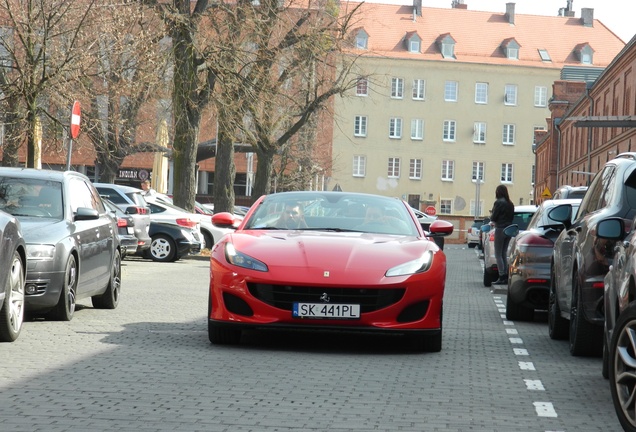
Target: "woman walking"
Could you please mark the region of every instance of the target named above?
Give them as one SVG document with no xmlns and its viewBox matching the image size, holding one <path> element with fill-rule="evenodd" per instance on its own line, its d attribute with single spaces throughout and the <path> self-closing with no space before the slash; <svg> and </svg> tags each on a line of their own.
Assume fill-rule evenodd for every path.
<svg viewBox="0 0 636 432">
<path fill-rule="evenodd" d="M 507 272 L 508 268 L 506 256 L 510 238 L 504 234 L 504 228 L 512 224 L 514 215 L 514 203 L 510 200 L 507 187 L 504 185 L 499 185 L 496 189 L 496 199 L 491 212 L 490 221 L 490 225 L 494 227 L 495 231 L 494 238 L 494 247 L 499 277 L 497 281 L 493 282 L 495 284 L 507 284 L 508 280 Z"/>
</svg>

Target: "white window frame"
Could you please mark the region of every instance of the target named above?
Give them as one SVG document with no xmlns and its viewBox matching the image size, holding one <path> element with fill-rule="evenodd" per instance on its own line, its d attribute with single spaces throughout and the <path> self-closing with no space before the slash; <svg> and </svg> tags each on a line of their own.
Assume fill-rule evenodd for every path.
<svg viewBox="0 0 636 432">
<path fill-rule="evenodd" d="M 424 134 L 424 120 L 422 119 L 412 119 L 411 122 L 411 139 L 414 140 L 423 140 Z"/>
<path fill-rule="evenodd" d="M 519 48 L 512 47 L 508 47 L 507 50 L 507 58 L 510 59 L 515 60 L 519 59 Z"/>
<path fill-rule="evenodd" d="M 457 102 L 458 98 L 458 82 L 456 81 L 445 81 L 444 98 L 445 102 Z"/>
<path fill-rule="evenodd" d="M 412 158 L 409 162 L 409 179 L 418 180 L 422 179 L 422 159 L 416 158 Z"/>
<path fill-rule="evenodd" d="M 426 91 L 425 93 L 425 91 L 426 81 L 422 79 L 414 79 L 413 81 L 412 94 L 412 99 L 415 100 L 425 100 Z"/>
<path fill-rule="evenodd" d="M 487 126 L 486 122 L 476 122 L 474 123 L 474 127 L 473 142 L 476 143 L 481 144 L 485 144 L 486 142 L 486 138 Z"/>
<path fill-rule="evenodd" d="M 475 103 L 478 104 L 487 104 L 488 102 L 488 83 L 478 82 L 475 85 Z"/>
<path fill-rule="evenodd" d="M 501 166 L 501 171 L 500 180 L 502 183 L 506 183 L 509 184 L 513 182 L 513 164 L 511 163 L 502 163 Z"/>
<path fill-rule="evenodd" d="M 515 124 L 504 124 L 503 127 L 502 140 L 502 144 L 505 145 L 514 145 L 515 143 L 516 133 L 516 129 Z"/>
<path fill-rule="evenodd" d="M 442 48 L 441 50 L 443 58 L 454 58 L 454 43 L 442 43 Z"/>
<path fill-rule="evenodd" d="M 399 178 L 400 176 L 400 158 L 398 157 L 389 157 L 388 162 L 388 167 L 387 178 Z"/>
<path fill-rule="evenodd" d="M 402 135 L 402 118 L 396 117 L 392 117 L 391 119 L 390 117 L 389 134 L 389 138 L 394 139 L 401 139 Z"/>
<path fill-rule="evenodd" d="M 511 84 L 506 84 L 505 86 L 504 97 L 504 101 L 505 105 L 510 106 L 516 106 L 517 104 L 517 92 L 518 90 L 517 85 Z"/>
<path fill-rule="evenodd" d="M 366 156 L 362 155 L 353 155 L 353 162 L 352 173 L 353 177 L 366 177 Z"/>
<path fill-rule="evenodd" d="M 391 77 L 391 98 L 396 99 L 403 99 L 404 85 L 404 79 L 402 78 L 393 77 L 392 79 Z"/>
<path fill-rule="evenodd" d="M 409 52 L 414 53 L 419 53 L 421 44 L 419 40 L 410 40 L 409 43 Z"/>
<path fill-rule="evenodd" d="M 452 200 L 450 199 L 440 199 L 440 214 L 452 214 Z"/>
<path fill-rule="evenodd" d="M 365 49 L 365 51 L 368 47 L 368 35 L 361 31 L 356 35 L 356 48 L 359 49 Z"/>
<path fill-rule="evenodd" d="M 357 79 L 356 90 L 356 96 L 368 96 L 368 85 L 369 87 L 368 79 L 365 77 L 360 77 Z"/>
<path fill-rule="evenodd" d="M 547 105 L 547 87 L 543 86 L 535 86 L 534 101 L 534 106 L 537 107 L 546 107 Z"/>
<path fill-rule="evenodd" d="M 473 161 L 472 170 L 472 183 L 476 183 L 478 177 L 478 175 L 481 180 L 482 184 L 485 179 L 485 163 L 483 162 L 477 161 Z"/>
<path fill-rule="evenodd" d="M 444 160 L 442 161 L 441 172 L 441 180 L 444 181 L 453 181 L 454 179 L 454 161 L 452 160 Z"/>
<path fill-rule="evenodd" d="M 455 120 L 444 120 L 443 127 L 443 141 L 446 142 L 454 142 L 456 141 L 456 137 L 457 125 Z"/>
<path fill-rule="evenodd" d="M 358 115 L 354 117 L 354 136 L 357 137 L 365 137 L 367 136 L 368 120 L 368 116 Z"/>
</svg>

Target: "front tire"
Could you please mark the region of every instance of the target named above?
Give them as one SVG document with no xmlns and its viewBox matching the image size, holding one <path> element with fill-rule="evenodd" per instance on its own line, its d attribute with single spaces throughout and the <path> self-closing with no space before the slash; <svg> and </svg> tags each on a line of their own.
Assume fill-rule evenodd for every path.
<svg viewBox="0 0 636 432">
<path fill-rule="evenodd" d="M 485 268 L 484 267 L 483 278 L 483 285 L 486 287 L 490 287 L 492 284 L 492 276 L 489 271 Z"/>
<path fill-rule="evenodd" d="M 206 231 L 202 231 L 203 238 L 204 240 L 204 244 L 202 245 L 202 249 L 206 249 L 211 250 L 214 244 L 214 238 L 211 233 L 210 233 Z"/>
<path fill-rule="evenodd" d="M 213 323 L 208 320 L 208 334 L 210 342 L 215 345 L 235 345 L 239 343 L 241 338 L 241 330 L 224 326 L 220 326 L 217 324 Z"/>
<path fill-rule="evenodd" d="M 506 319 L 514 321 L 530 321 L 534 320 L 534 309 L 527 308 L 523 306 L 513 302 L 511 298 L 509 291 L 506 300 Z"/>
<path fill-rule="evenodd" d="M 121 287 L 121 258 L 119 250 L 116 249 L 114 255 L 108 284 L 105 291 L 102 295 L 92 296 L 91 299 L 93 306 L 98 309 L 115 309 L 118 305 Z"/>
<path fill-rule="evenodd" d="M 149 249 L 149 253 L 152 260 L 158 262 L 171 262 L 176 260 L 177 254 L 175 241 L 167 235 L 163 234 L 156 234 L 152 239 L 151 245 Z"/>
<path fill-rule="evenodd" d="M 78 280 L 78 268 L 75 256 L 71 254 L 68 259 L 65 271 L 65 275 L 63 287 L 57 304 L 51 312 L 51 318 L 61 321 L 71 321 L 75 312 L 76 304 L 76 295 Z"/>
<path fill-rule="evenodd" d="M 0 342 L 12 342 L 17 339 L 21 331 L 24 320 L 25 281 L 22 261 L 19 253 L 14 251 L 12 263 L 7 279 L 5 287 L 5 299 L 0 312 Z"/>
<path fill-rule="evenodd" d="M 620 315 L 613 332 L 609 348 L 609 373 L 610 389 L 614 407 L 620 423 L 625 431 L 636 432 L 636 412 L 633 396 L 636 389 L 636 382 L 633 378 L 636 374 L 636 332 L 636 303 L 632 302 Z"/>
</svg>

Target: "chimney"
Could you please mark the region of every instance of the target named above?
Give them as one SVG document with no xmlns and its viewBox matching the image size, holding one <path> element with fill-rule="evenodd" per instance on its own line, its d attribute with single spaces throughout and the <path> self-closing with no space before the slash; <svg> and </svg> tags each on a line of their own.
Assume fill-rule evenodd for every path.
<svg viewBox="0 0 636 432">
<path fill-rule="evenodd" d="M 515 3 L 506 3 L 506 12 L 505 16 L 507 17 L 509 24 L 513 24 L 514 26 L 515 16 Z"/>
<path fill-rule="evenodd" d="M 422 0 L 413 0 L 413 8 L 414 16 L 422 16 Z"/>
<path fill-rule="evenodd" d="M 594 13 L 594 9 L 592 8 L 582 8 L 581 11 L 581 20 L 584 26 L 589 27 L 593 27 Z"/>
<path fill-rule="evenodd" d="M 468 6 L 464 5 L 464 0 L 452 0 L 451 4 L 451 8 L 463 9 L 467 9 L 467 7 Z"/>
</svg>

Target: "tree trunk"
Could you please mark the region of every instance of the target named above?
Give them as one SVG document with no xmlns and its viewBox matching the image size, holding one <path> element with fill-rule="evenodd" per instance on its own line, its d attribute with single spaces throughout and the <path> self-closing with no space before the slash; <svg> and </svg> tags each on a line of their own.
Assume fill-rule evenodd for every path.
<svg viewBox="0 0 636 432">
<path fill-rule="evenodd" d="M 273 169 L 273 162 L 275 154 L 275 149 L 264 150 L 256 148 L 257 158 L 257 166 L 254 178 L 254 184 L 252 196 L 254 200 L 262 196 L 270 193 L 271 177 Z"/>
<path fill-rule="evenodd" d="M 234 145 L 231 137 L 220 122 L 217 137 L 217 147 L 215 160 L 214 195 L 214 212 L 233 212 L 233 208 L 235 203 L 235 196 L 233 187 L 236 169 L 234 162 Z"/>
</svg>

